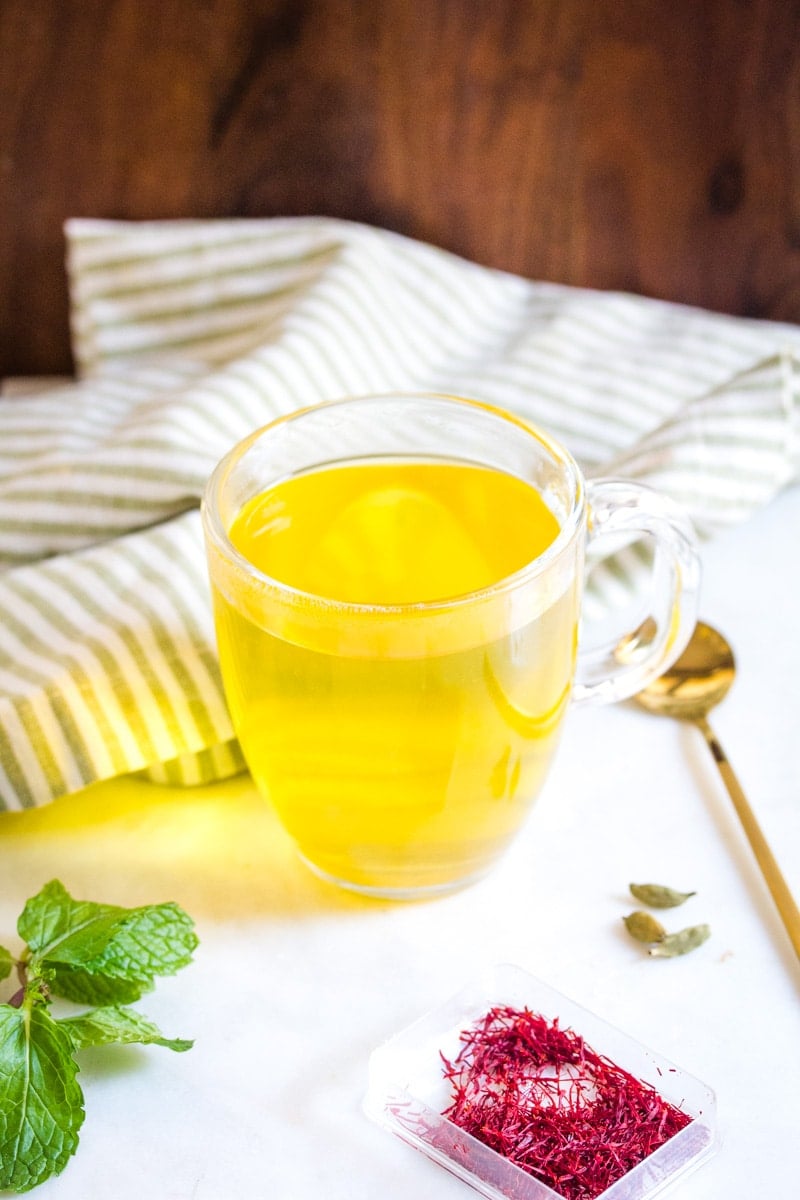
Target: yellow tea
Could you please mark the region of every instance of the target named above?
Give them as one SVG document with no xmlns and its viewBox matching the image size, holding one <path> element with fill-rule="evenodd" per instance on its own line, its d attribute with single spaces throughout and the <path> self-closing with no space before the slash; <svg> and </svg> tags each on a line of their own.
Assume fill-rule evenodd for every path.
<svg viewBox="0 0 800 1200">
<path fill-rule="evenodd" d="M 446 460 L 397 458 L 335 464 L 285 479 L 246 502 L 227 532 L 232 543 L 265 577 L 241 591 L 215 579 L 214 596 L 219 649 L 234 725 L 255 780 L 271 800 L 305 860 L 321 874 L 366 890 L 401 894 L 479 877 L 515 835 L 547 771 L 570 690 L 575 658 L 578 596 L 574 579 L 546 599 L 532 584 L 510 589 L 495 586 L 537 559 L 559 534 L 558 521 L 532 485 L 493 468 Z"/>
</svg>

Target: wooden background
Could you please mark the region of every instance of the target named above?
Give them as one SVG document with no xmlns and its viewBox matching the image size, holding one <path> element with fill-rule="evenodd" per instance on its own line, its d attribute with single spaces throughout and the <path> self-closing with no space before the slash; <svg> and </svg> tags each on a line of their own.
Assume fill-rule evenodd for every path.
<svg viewBox="0 0 800 1200">
<path fill-rule="evenodd" d="M 379 224 L 526 276 L 605 288 L 621 288 L 740 314 L 800 320 L 800 4 L 792 0 L 251 0 L 0 0 L 0 374 L 70 370 L 62 223 L 68 215 L 151 218 L 322 213 Z"/>
</svg>

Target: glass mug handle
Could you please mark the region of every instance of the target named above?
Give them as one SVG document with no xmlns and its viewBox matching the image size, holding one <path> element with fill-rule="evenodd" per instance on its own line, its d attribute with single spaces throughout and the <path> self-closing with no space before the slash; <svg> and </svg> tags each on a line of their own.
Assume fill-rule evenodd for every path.
<svg viewBox="0 0 800 1200">
<path fill-rule="evenodd" d="M 688 516 L 674 501 L 640 482 L 611 478 L 586 481 L 588 510 L 587 547 L 606 537 L 629 541 L 645 535 L 654 546 L 652 601 L 654 609 L 650 619 L 638 630 L 616 639 L 613 644 L 582 651 L 579 646 L 573 701 L 582 704 L 615 702 L 631 697 L 666 670 L 685 647 L 693 631 L 697 618 L 700 577 L 700 561 L 696 536 Z"/>
</svg>

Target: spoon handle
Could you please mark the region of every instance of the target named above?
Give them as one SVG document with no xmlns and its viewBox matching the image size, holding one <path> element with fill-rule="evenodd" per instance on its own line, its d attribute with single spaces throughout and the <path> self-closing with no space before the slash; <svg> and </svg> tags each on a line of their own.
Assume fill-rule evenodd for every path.
<svg viewBox="0 0 800 1200">
<path fill-rule="evenodd" d="M 722 746 L 705 718 L 701 716 L 693 719 L 710 748 L 756 859 L 779 912 L 796 953 L 800 959 L 800 911 L 755 817 Z"/>
</svg>

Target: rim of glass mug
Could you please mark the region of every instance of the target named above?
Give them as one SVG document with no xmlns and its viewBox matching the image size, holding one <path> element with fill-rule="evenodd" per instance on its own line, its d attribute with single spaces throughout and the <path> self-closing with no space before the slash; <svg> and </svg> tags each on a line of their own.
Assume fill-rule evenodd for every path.
<svg viewBox="0 0 800 1200">
<path fill-rule="evenodd" d="M 669 666 L 685 647 L 696 622 L 700 569 L 696 538 L 687 515 L 674 501 L 638 481 L 615 479 L 586 480 L 573 456 L 556 438 L 506 409 L 479 400 L 446 393 L 399 391 L 342 397 L 305 406 L 282 415 L 241 439 L 222 457 L 208 479 L 201 504 L 202 521 L 207 544 L 243 578 L 296 607 L 302 603 L 316 616 L 332 615 L 377 620 L 452 613 L 522 591 L 549 572 L 555 575 L 583 532 L 581 555 L 587 544 L 607 535 L 651 537 L 655 544 L 654 582 L 660 582 L 660 612 L 653 614 L 655 634 L 644 639 L 631 634 L 587 652 L 580 650 L 571 702 L 603 703 L 629 698 Z M 453 410 L 468 411 L 522 436 L 529 447 L 537 446 L 564 477 L 562 496 L 569 500 L 564 514 L 556 513 L 561 528 L 555 539 L 542 553 L 519 569 L 485 588 L 437 600 L 395 604 L 356 603 L 307 592 L 268 575 L 243 556 L 229 538 L 221 497 L 232 473 L 250 451 L 290 427 L 317 415 L 378 405 L 432 404 Z M 312 461 L 298 469 L 280 470 L 269 479 L 255 479 L 253 488 L 230 507 L 230 522 L 245 502 L 260 491 L 296 474 L 349 460 L 343 455 L 324 459 L 315 443 L 309 444 Z M 486 458 L 478 444 L 473 462 L 487 466 Z M 369 456 L 381 458 L 392 451 L 371 450 Z M 530 477 L 518 472 L 518 477 L 536 486 Z M 456 461 L 471 461 L 460 454 L 452 454 Z M 349 461 L 366 456 L 353 453 Z"/>
<path fill-rule="evenodd" d="M 388 392 L 345 397 L 306 406 L 283 415 L 257 429 L 235 444 L 218 463 L 208 480 L 201 505 L 205 530 L 225 553 L 245 571 L 275 589 L 300 600 L 311 601 L 320 608 L 357 613 L 387 613 L 398 614 L 419 611 L 448 610 L 475 602 L 477 598 L 496 594 L 513 588 L 545 572 L 564 552 L 580 529 L 586 510 L 586 494 L 584 478 L 576 461 L 565 447 L 537 427 L 501 408 L 484 402 L 447 393 Z M 435 600 L 394 604 L 380 604 L 343 601 L 294 587 L 260 570 L 235 547 L 221 518 L 219 493 L 230 471 L 254 445 L 281 427 L 315 413 L 375 401 L 396 401 L 441 401 L 496 417 L 542 447 L 566 473 L 574 499 L 568 516 L 561 522 L 558 535 L 542 553 L 518 570 L 483 588 Z M 317 468 L 334 463 L 319 462 Z M 295 472 L 288 472 L 281 478 L 287 478 Z"/>
</svg>

